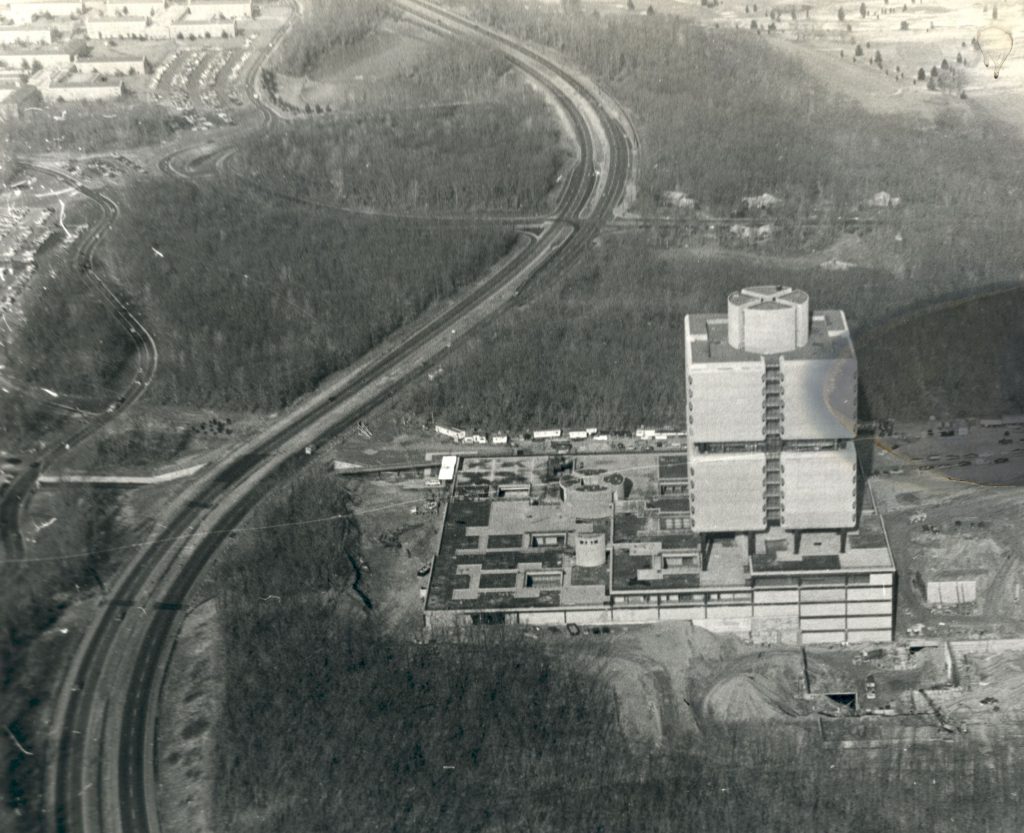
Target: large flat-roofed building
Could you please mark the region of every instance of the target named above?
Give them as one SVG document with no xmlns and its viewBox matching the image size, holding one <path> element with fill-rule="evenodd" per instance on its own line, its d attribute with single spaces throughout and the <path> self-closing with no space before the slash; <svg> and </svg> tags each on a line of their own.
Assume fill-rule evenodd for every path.
<svg viewBox="0 0 1024 833">
<path fill-rule="evenodd" d="M 465 459 L 454 473 L 440 546 L 433 563 L 424 609 L 427 627 L 496 622 L 527 624 L 622 624 L 684 618 L 711 630 L 735 633 L 758 642 L 819 643 L 886 641 L 892 640 L 895 570 L 885 529 L 866 482 L 863 501 L 859 499 L 856 451 L 857 364 L 845 315 L 838 310 L 812 311 L 807 293 L 785 287 L 763 285 L 731 294 L 725 315 L 687 315 L 684 325 L 688 428 L 685 453 L 580 455 L 574 458 Z"/>
<path fill-rule="evenodd" d="M 51 47 L 21 47 L 17 46 L 5 47 L 0 51 L 0 67 L 18 70 L 32 71 L 36 68 L 67 67 L 73 62 L 77 50 L 66 45 L 55 45 Z"/>
<path fill-rule="evenodd" d="M 188 7 L 191 15 L 197 19 L 211 19 L 218 18 L 233 19 L 252 18 L 252 0 L 189 0 Z"/>
<path fill-rule="evenodd" d="M 107 75 L 113 76 L 117 75 L 144 74 L 146 70 L 146 62 L 144 58 L 131 56 L 119 55 L 119 56 L 76 58 L 75 63 L 81 73 Z"/>
<path fill-rule="evenodd" d="M 105 13 L 109 16 L 119 15 L 149 17 L 155 15 L 166 7 L 163 0 L 121 0 L 117 2 L 113 0 L 108 0 L 104 7 Z"/>
<path fill-rule="evenodd" d="M 424 609 L 428 628 L 499 622 L 532 625 L 626 624 L 685 619 L 713 631 L 733 633 L 763 643 L 828 643 L 890 640 L 892 632 L 894 569 L 882 521 L 871 501 L 862 512 L 858 528 L 844 535 L 834 530 L 803 531 L 799 548 L 791 532 L 770 527 L 751 536 L 717 536 L 710 547 L 695 529 L 689 495 L 688 454 L 593 454 L 568 458 L 464 458 L 453 479 L 439 547 L 433 562 Z"/>
<path fill-rule="evenodd" d="M 160 39 L 168 37 L 167 26 L 153 26 L 149 17 L 137 15 L 126 16 L 106 15 L 93 15 L 86 19 L 85 24 L 87 37 L 95 40 L 137 38 L 156 38 Z"/>
<path fill-rule="evenodd" d="M 808 294 L 779 285 L 747 288 L 729 295 L 727 314 L 685 316 L 685 348 L 690 492 L 694 529 L 699 534 L 748 533 L 751 537 L 774 526 L 797 532 L 796 546 L 799 550 L 799 529 L 838 530 L 842 537 L 857 524 L 857 472 L 854 442 L 856 432 L 857 364 L 845 316 L 837 310 L 811 312 Z"/>
<path fill-rule="evenodd" d="M 124 93 L 124 84 L 120 78 L 106 76 L 77 74 L 66 76 L 39 88 L 45 101 L 102 101 L 120 98 Z"/>
<path fill-rule="evenodd" d="M 80 0 L 10 0 L 8 14 L 15 23 L 28 23 L 40 17 L 68 17 L 80 14 L 84 11 L 84 3 Z"/>
<path fill-rule="evenodd" d="M 196 19 L 187 16 L 170 24 L 168 28 L 170 37 L 176 39 L 228 37 L 234 37 L 237 33 L 236 21 L 232 19 L 214 19 L 210 20 Z"/>
<path fill-rule="evenodd" d="M 53 30 L 49 26 L 37 24 L 12 25 L 6 25 L 0 26 L 0 45 L 23 45 L 27 46 L 53 43 Z"/>
</svg>

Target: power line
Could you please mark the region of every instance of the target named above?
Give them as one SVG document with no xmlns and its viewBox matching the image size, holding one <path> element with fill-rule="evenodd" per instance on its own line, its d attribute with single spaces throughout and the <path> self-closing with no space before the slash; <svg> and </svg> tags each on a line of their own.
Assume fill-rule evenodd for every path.
<svg viewBox="0 0 1024 833">
<path fill-rule="evenodd" d="M 370 514 L 394 508 L 419 504 L 421 500 L 411 500 L 374 506 L 347 513 L 338 513 L 320 517 L 272 524 L 248 526 L 235 526 L 185 533 L 181 535 L 156 538 L 136 543 L 58 556 L 48 556 L 37 558 L 5 559 L 0 564 L 27 563 L 36 563 L 80 559 L 102 554 L 106 554 L 164 543 L 187 540 L 201 534 L 206 535 L 218 532 L 256 532 L 274 529 L 318 524 Z"/>
</svg>

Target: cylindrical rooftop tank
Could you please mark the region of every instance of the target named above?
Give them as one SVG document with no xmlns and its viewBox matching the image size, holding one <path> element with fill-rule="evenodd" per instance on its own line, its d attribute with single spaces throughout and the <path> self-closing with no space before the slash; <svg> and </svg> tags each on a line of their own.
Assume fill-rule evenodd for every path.
<svg viewBox="0 0 1024 833">
<path fill-rule="evenodd" d="M 789 352 L 804 346 L 809 338 L 810 320 L 809 297 L 806 292 L 783 286 L 760 286 L 746 288 L 730 294 L 728 301 L 728 343 L 735 349 L 753 353 L 774 354 Z"/>
<path fill-rule="evenodd" d="M 600 567 L 604 565 L 605 559 L 605 533 L 587 533 L 577 532 L 575 549 L 576 565 L 580 567 Z"/>
</svg>

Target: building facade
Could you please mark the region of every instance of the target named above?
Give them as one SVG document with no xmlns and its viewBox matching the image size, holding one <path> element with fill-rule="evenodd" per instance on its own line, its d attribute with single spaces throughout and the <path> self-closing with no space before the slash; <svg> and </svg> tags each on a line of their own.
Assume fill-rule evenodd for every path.
<svg viewBox="0 0 1024 833">
<path fill-rule="evenodd" d="M 688 443 L 691 510 L 696 533 L 758 533 L 773 527 L 794 531 L 806 529 L 850 530 L 857 524 L 856 430 L 857 364 L 844 313 L 834 310 L 811 313 L 807 293 L 786 287 L 752 287 L 730 294 L 727 315 L 688 315 L 685 320 L 685 341 Z"/>
<path fill-rule="evenodd" d="M 35 18 L 48 16 L 55 17 L 68 17 L 80 14 L 84 11 L 84 3 L 80 0 L 12 0 L 9 5 L 9 16 L 17 23 L 29 23 Z"/>
<path fill-rule="evenodd" d="M 48 26 L 30 24 L 15 26 L 0 26 L 0 45 L 35 45 L 52 43 L 52 29 Z"/>
<path fill-rule="evenodd" d="M 87 38 L 100 40 L 107 39 L 142 38 L 167 38 L 167 26 L 151 26 L 149 17 L 142 16 L 113 16 L 103 15 L 90 17 L 85 21 Z"/>
<path fill-rule="evenodd" d="M 102 101 L 120 98 L 124 93 L 124 84 L 120 80 L 111 78 L 96 78 L 79 81 L 66 79 L 62 81 L 53 83 L 40 89 L 44 99 L 48 101 Z"/>
<path fill-rule="evenodd" d="M 4 67 L 14 70 L 21 70 L 32 71 L 37 67 L 47 68 L 68 66 L 74 61 L 75 53 L 65 48 L 60 50 L 54 49 L 52 50 L 12 47 L 0 50 L 0 67 Z"/>
<path fill-rule="evenodd" d="M 688 433 L 679 451 L 645 455 L 595 451 L 570 458 L 465 458 L 453 473 L 440 545 L 425 589 L 424 617 L 429 628 L 491 623 L 595 625 L 687 620 L 713 631 L 733 633 L 756 642 L 802 644 L 887 641 L 892 640 L 895 569 L 884 525 L 866 483 L 859 498 L 855 447 L 857 367 L 847 322 L 841 310 L 811 311 L 806 292 L 771 285 L 733 292 L 726 315 L 687 315 L 684 326 Z"/>
<path fill-rule="evenodd" d="M 180 20 L 170 24 L 168 28 L 170 37 L 177 39 L 225 37 L 223 36 L 234 37 L 237 33 L 237 28 L 235 20 L 199 20 L 186 16 Z"/>
<path fill-rule="evenodd" d="M 216 18 L 233 19 L 252 18 L 252 3 L 248 0 L 189 0 L 188 6 L 192 16 L 198 19 L 212 19 Z"/>
<path fill-rule="evenodd" d="M 151 17 L 166 8 L 164 2 L 156 2 L 156 0 L 123 0 L 119 2 L 108 1 L 105 5 L 105 13 L 109 16 L 115 16 L 120 15 L 138 17 Z"/>
<path fill-rule="evenodd" d="M 146 70 L 146 63 L 144 58 L 123 56 L 115 58 L 79 58 L 74 62 L 81 73 L 89 74 L 116 75 L 144 74 Z"/>
</svg>

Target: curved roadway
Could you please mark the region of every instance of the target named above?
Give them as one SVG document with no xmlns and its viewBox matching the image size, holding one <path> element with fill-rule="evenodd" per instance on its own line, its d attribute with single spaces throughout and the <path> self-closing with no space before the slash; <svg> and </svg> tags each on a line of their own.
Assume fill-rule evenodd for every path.
<svg viewBox="0 0 1024 833">
<path fill-rule="evenodd" d="M 20 530 L 23 513 L 35 486 L 39 473 L 66 450 L 82 442 L 132 404 L 143 394 L 155 375 L 158 357 L 155 341 L 145 327 L 93 269 L 93 255 L 101 238 L 112 226 L 118 215 L 118 206 L 105 195 L 87 187 L 63 172 L 34 164 L 21 163 L 20 167 L 57 179 L 76 189 L 102 209 L 103 216 L 78 242 L 77 264 L 95 285 L 101 297 L 134 342 L 138 366 L 132 383 L 107 411 L 90 419 L 87 423 L 54 443 L 49 450 L 37 457 L 7 488 L 0 499 L 0 534 L 7 559 L 24 559 L 24 543 Z"/>
<path fill-rule="evenodd" d="M 394 337 L 333 380 L 262 434 L 201 475 L 168 509 L 169 522 L 160 539 L 144 546 L 125 568 L 81 641 L 59 693 L 50 732 L 46 805 L 50 831 L 157 832 L 155 726 L 160 687 L 190 592 L 222 542 L 276 478 L 292 472 L 306 460 L 303 448 L 348 428 L 394 394 L 394 390 L 450 346 L 452 330 L 461 336 L 493 315 L 539 272 L 565 268 L 587 248 L 620 200 L 633 167 L 636 144 L 621 113 L 591 86 L 529 47 L 451 13 L 413 0 L 399 0 L 399 5 L 426 24 L 458 37 L 485 40 L 550 89 L 570 116 L 582 156 L 570 179 L 559 219 L 509 255 L 478 284 L 415 327 Z"/>
</svg>

